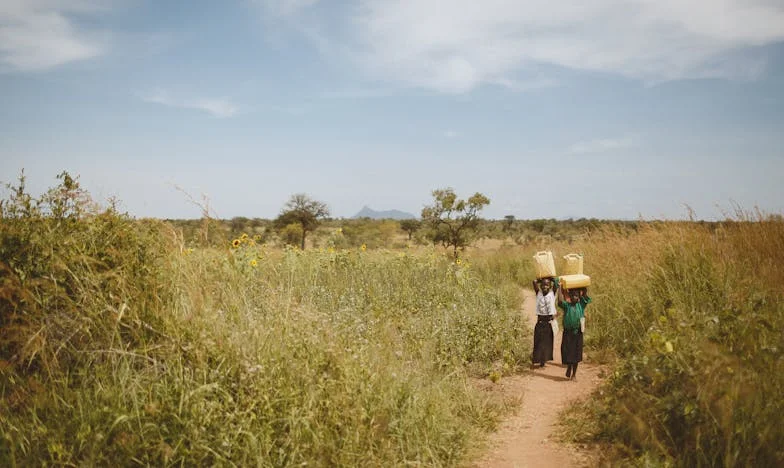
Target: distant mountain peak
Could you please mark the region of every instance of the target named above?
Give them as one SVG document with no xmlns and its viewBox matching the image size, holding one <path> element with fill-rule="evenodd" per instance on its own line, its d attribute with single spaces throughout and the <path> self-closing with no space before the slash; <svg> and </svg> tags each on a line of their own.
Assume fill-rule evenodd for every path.
<svg viewBox="0 0 784 468">
<path fill-rule="evenodd" d="M 382 219 L 393 219 L 397 220 L 408 219 L 414 219 L 418 217 L 408 212 L 397 210 L 376 211 L 366 205 L 352 218 L 356 219 L 359 218 Z"/>
</svg>

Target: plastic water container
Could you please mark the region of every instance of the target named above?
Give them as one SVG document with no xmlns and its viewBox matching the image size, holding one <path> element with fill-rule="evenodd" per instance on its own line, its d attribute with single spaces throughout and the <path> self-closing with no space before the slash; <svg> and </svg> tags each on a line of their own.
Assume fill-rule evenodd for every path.
<svg viewBox="0 0 784 468">
<path fill-rule="evenodd" d="M 591 281 L 589 276 L 584 274 L 572 274 L 560 276 L 559 281 L 560 287 L 563 289 L 570 289 L 586 287 L 590 286 Z"/>
<path fill-rule="evenodd" d="M 553 255 L 551 251 L 539 251 L 533 256 L 535 273 L 537 279 L 556 276 L 555 265 Z"/>
<path fill-rule="evenodd" d="M 563 274 L 568 275 L 583 274 L 583 257 L 581 254 L 571 253 L 563 257 L 565 261 Z"/>
</svg>

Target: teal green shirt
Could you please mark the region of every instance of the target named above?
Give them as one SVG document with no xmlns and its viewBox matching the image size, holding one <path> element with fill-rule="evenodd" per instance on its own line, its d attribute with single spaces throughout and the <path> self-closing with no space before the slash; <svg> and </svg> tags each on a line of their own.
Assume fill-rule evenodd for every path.
<svg viewBox="0 0 784 468">
<path fill-rule="evenodd" d="M 562 301 L 558 303 L 559 307 L 564 310 L 564 315 L 563 326 L 564 330 L 568 330 L 576 333 L 580 329 L 579 320 L 585 317 L 584 310 L 591 301 L 590 297 L 585 296 L 580 298 L 577 303 L 572 304 L 566 301 Z M 568 328 L 566 322 L 566 317 L 576 312 L 578 318 L 576 328 L 575 328 L 574 324 Z"/>
</svg>

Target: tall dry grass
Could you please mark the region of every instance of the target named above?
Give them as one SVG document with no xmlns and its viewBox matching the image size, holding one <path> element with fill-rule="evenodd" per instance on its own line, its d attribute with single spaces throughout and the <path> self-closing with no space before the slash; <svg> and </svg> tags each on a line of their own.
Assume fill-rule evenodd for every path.
<svg viewBox="0 0 784 468">
<path fill-rule="evenodd" d="M 780 466 L 784 461 L 784 430 L 779 422 L 782 409 L 784 318 L 782 276 L 784 257 L 784 225 L 781 218 L 738 212 L 733 220 L 714 224 L 687 222 L 649 223 L 636 233 L 599 232 L 575 247 L 586 254 L 586 272 L 592 275 L 594 303 L 588 313 L 590 345 L 595 349 L 610 350 L 620 357 L 610 380 L 584 408 L 592 417 L 588 419 L 573 418 L 571 427 L 574 439 L 603 441 L 615 447 L 614 455 L 633 465 L 706 466 Z"/>
<path fill-rule="evenodd" d="M 489 402 L 468 383 L 469 372 L 485 373 L 503 363 L 508 372 L 527 359 L 529 341 L 519 313 L 516 292 L 489 284 L 479 269 L 467 263 L 458 264 L 430 251 L 416 253 L 354 250 L 270 250 L 244 237 L 221 248 L 189 248 L 165 223 L 136 221 L 114 211 L 92 210 L 78 184 L 71 179 L 44 198 L 31 198 L 21 187 L 4 203 L 0 229 L 1 270 L 0 415 L 0 465 L 128 465 L 385 466 L 421 465 L 452 466 L 463 463 L 471 446 L 497 421 L 501 408 Z"/>
</svg>

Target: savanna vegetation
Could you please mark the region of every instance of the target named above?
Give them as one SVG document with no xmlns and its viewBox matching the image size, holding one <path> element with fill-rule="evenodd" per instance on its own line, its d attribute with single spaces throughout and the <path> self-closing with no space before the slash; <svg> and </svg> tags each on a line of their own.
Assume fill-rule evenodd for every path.
<svg viewBox="0 0 784 468">
<path fill-rule="evenodd" d="M 781 396 L 784 380 L 784 227 L 781 217 L 737 211 L 730 220 L 711 224 L 689 222 L 645 223 L 633 234 L 615 229 L 603 229 L 568 247 L 582 251 L 590 262 L 590 273 L 595 281 L 589 347 L 614 354 L 618 358 L 607 384 L 570 421 L 572 439 L 610 444 L 609 459 L 641 466 L 782 466 L 784 462 L 784 428 L 779 422 L 784 406 Z"/>
<path fill-rule="evenodd" d="M 530 255 L 541 249 L 585 254 L 585 272 L 593 278 L 586 339 L 590 357 L 608 363 L 609 377 L 596 394 L 565 419 L 569 439 L 604 445 L 605 463 L 636 466 L 781 466 L 784 462 L 784 429 L 779 422 L 782 406 L 784 328 L 784 223 L 780 217 L 739 211 L 721 222 L 476 219 L 464 250 L 442 247 L 425 222 L 403 230 L 400 221 L 320 218 L 298 237 L 295 223 L 250 218 L 185 220 L 140 220 L 94 204 L 72 176 L 62 173 L 59 185 L 39 197 L 26 192 L 23 179 L 11 187 L 0 211 L 0 465 L 180 465 L 453 466 L 467 463 L 477 445 L 508 408 L 473 384 L 517 372 L 529 362 L 530 334 L 519 312 L 521 292 L 533 275 Z"/>
<path fill-rule="evenodd" d="M 261 243 L 262 233 L 240 235 L 213 246 L 198 246 L 221 231 L 221 223 L 200 225 L 204 231 L 188 242 L 171 222 L 134 220 L 112 209 L 96 209 L 76 180 L 63 173 L 61 184 L 39 198 L 27 194 L 22 180 L 3 203 L 0 230 L 0 312 L 0 465 L 184 465 L 337 466 L 457 465 L 483 432 L 492 426 L 504 408 L 487 400 L 469 382 L 469 378 L 513 372 L 527 354 L 526 330 L 518 313 L 519 290 L 491 285 L 480 263 L 456 262 L 431 249 L 392 251 L 368 249 L 271 247 Z M 344 233 L 336 228 L 331 235 L 337 243 Z"/>
</svg>

